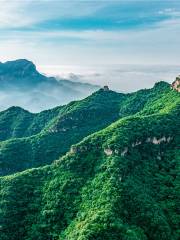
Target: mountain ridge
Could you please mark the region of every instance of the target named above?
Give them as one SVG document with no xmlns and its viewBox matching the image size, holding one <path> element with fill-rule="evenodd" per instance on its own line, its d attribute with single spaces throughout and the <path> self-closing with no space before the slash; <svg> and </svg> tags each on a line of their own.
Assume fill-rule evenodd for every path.
<svg viewBox="0 0 180 240">
<path fill-rule="evenodd" d="M 169 84 L 161 82 L 151 89 L 137 91 L 137 92 L 129 94 L 123 94 L 110 91 L 105 91 L 102 89 L 83 100 L 73 102 L 63 107 L 53 109 L 46 112 L 42 112 L 33 119 L 28 128 L 27 122 L 21 129 L 21 123 L 15 128 L 10 128 L 9 139 L 5 135 L 3 140 L 4 119 L 1 123 L 1 117 L 0 120 L 1 139 L 0 146 L 0 157 L 1 175 L 6 175 L 17 171 L 21 171 L 27 168 L 36 167 L 50 163 L 67 152 L 71 146 L 90 134 L 102 129 L 121 118 L 135 114 L 140 114 L 143 109 L 146 115 L 148 115 L 160 110 L 165 108 L 174 97 L 174 105 L 177 101 L 176 92 L 172 91 Z M 22 130 L 26 125 L 27 127 L 23 133 Z M 156 108 L 153 107 L 156 103 Z M 159 98 L 161 102 L 159 105 Z"/>
<path fill-rule="evenodd" d="M 0 221 L 2 240 L 20 240 L 43 240 L 47 239 L 64 240 L 105 240 L 158 240 L 162 239 L 171 240 L 178 240 L 179 233 L 178 226 L 179 221 L 178 212 L 178 186 L 179 182 L 178 175 L 178 162 L 180 153 L 177 147 L 180 141 L 179 128 L 180 101 L 179 93 L 170 89 L 170 87 L 161 83 L 149 91 L 149 97 L 147 101 L 147 91 L 132 95 L 130 99 L 123 100 L 129 110 L 131 100 L 139 111 L 120 118 L 106 127 L 86 137 L 72 147 L 64 156 L 47 166 L 27 170 L 23 172 L 0 178 L 1 187 L 0 192 L 0 202 L 1 210 Z M 135 105 L 140 104 L 143 108 Z M 146 100 L 145 106 L 143 100 Z"/>
<path fill-rule="evenodd" d="M 13 61 L 9 61 L 0 64 L 0 92 L 2 100 L 1 99 L 0 109 L 4 109 L 12 105 L 16 105 L 25 108 L 34 112 L 38 112 L 45 109 L 55 107 L 58 105 L 62 105 L 69 102 L 69 101 L 81 99 L 87 96 L 99 88 L 99 86 L 94 85 L 90 84 L 74 82 L 68 80 L 60 79 L 53 77 L 48 77 L 38 72 L 34 63 L 28 60 L 24 59 L 21 59 Z"/>
</svg>

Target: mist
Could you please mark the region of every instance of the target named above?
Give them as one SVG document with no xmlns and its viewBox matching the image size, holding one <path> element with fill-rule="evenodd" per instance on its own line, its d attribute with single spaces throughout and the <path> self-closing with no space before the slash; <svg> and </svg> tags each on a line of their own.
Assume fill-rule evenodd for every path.
<svg viewBox="0 0 180 240">
<path fill-rule="evenodd" d="M 75 82 L 88 82 L 92 84 L 96 84 L 101 86 L 108 85 L 112 90 L 125 93 L 132 92 L 136 91 L 143 88 L 151 88 L 156 82 L 161 81 L 165 81 L 171 83 L 175 80 L 176 76 L 180 74 L 180 65 L 126 65 L 120 64 L 122 65 L 117 65 L 87 66 L 85 67 L 73 65 L 75 66 L 68 65 L 62 66 L 39 66 L 38 68 L 42 71 L 49 75 L 57 75 L 61 78 L 67 78 Z"/>
<path fill-rule="evenodd" d="M 38 112 L 58 106 L 66 104 L 71 101 L 83 99 L 97 90 L 104 85 L 108 85 L 111 90 L 124 93 L 133 92 L 145 88 L 151 88 L 156 82 L 161 81 L 173 82 L 175 78 L 180 72 L 180 66 L 174 66 L 170 65 L 166 66 L 140 65 L 128 65 L 88 66 L 84 67 L 80 66 L 40 66 L 36 67 L 32 62 L 25 60 L 10 61 L 9 63 L 1 64 L 2 71 L 0 75 L 0 111 L 4 110 L 12 106 L 18 106 L 23 108 L 32 112 Z M 5 71 L 3 66 L 6 66 Z"/>
<path fill-rule="evenodd" d="M 48 77 L 42 74 L 37 70 L 35 65 L 31 62 L 25 59 L 18 59 L 20 60 L 11 61 L 0 64 L 0 111 L 4 110 L 12 106 L 18 106 L 23 108 L 32 112 L 39 112 L 43 110 L 49 109 L 57 106 L 66 104 L 73 100 L 77 100 L 81 99 L 98 90 L 100 87 L 95 85 L 84 83 L 78 82 L 74 82 L 68 79 L 64 79 L 52 77 Z"/>
<path fill-rule="evenodd" d="M 8 89 L 0 90 L 0 109 L 1 111 L 6 109 L 12 106 L 19 106 L 31 112 L 38 112 L 55 107 L 57 106 L 66 104 L 70 102 L 70 101 L 82 99 L 98 89 L 98 87 L 89 87 L 88 89 L 88 85 L 84 86 L 79 85 L 79 88 L 76 83 L 76 88 L 72 89 L 68 87 L 62 87 L 62 89 L 57 88 L 50 86 L 42 85 L 40 86 L 36 89 L 30 89 L 25 91 L 20 89 Z"/>
</svg>

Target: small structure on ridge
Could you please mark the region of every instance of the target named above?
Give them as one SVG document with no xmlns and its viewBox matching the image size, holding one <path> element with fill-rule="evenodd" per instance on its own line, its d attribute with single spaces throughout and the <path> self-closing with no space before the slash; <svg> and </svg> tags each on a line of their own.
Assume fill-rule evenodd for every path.
<svg viewBox="0 0 180 240">
<path fill-rule="evenodd" d="M 104 92 L 105 91 L 109 91 L 110 90 L 108 86 L 107 85 L 103 87 Z"/>
</svg>

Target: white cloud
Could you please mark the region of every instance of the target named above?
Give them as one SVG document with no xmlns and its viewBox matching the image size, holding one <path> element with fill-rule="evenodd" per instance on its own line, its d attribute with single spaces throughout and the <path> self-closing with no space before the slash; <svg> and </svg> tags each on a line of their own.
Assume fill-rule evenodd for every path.
<svg viewBox="0 0 180 240">
<path fill-rule="evenodd" d="M 138 90 L 144 88 L 150 88 L 158 81 L 166 81 L 170 83 L 174 81 L 175 77 L 180 73 L 180 63 L 179 66 L 173 66 L 167 65 L 163 66 L 159 65 L 158 66 L 152 65 L 147 66 L 143 65 L 103 65 L 99 66 L 95 65 L 87 66 L 76 65 L 70 66 L 71 65 L 62 66 L 64 65 L 48 66 L 50 65 L 39 66 L 38 69 L 43 72 L 50 76 L 54 75 L 58 75 L 61 77 L 68 79 L 72 78 L 73 80 L 78 81 L 85 82 L 89 82 L 103 86 L 104 85 L 108 85 L 113 90 L 121 92 L 130 92 Z"/>
<path fill-rule="evenodd" d="M 0 0 L 1 9 L 0 14 L 0 28 L 10 28 L 25 27 L 29 26 L 32 27 L 32 24 L 40 23 L 40 22 L 54 19 L 58 18 L 75 17 L 86 16 L 91 15 L 104 6 L 105 6 L 111 3 L 101 1 L 94 3 L 94 1 L 90 2 L 80 1 L 74 1 L 40 0 L 15 0 L 11 1 L 7 0 Z"/>
<path fill-rule="evenodd" d="M 14 27 L 21 27 L 31 23 L 32 21 L 32 19 L 27 16 L 29 15 L 25 12 L 25 8 L 27 7 L 30 2 L 26 1 L 16 1 L 0 0 L 1 9 L 0 14 L 0 28 L 4 28 L 9 27 L 13 28 Z"/>
<path fill-rule="evenodd" d="M 166 8 L 157 12 L 161 15 L 162 15 L 174 17 L 180 17 L 180 11 L 179 11 L 174 8 Z"/>
<path fill-rule="evenodd" d="M 92 31 L 42 31 L 44 32 L 28 31 L 24 32 L 20 31 L 4 31 L 0 36 L 0 60 L 5 60 L 17 58 L 28 58 L 34 60 L 39 64 L 48 64 L 49 61 L 52 64 L 92 64 L 90 63 L 99 64 L 124 63 L 169 64 L 178 64 L 180 61 L 180 50 L 179 46 L 180 32 L 180 19 L 165 21 L 154 28 L 145 30 L 113 31 L 106 31 L 102 30 Z"/>
<path fill-rule="evenodd" d="M 102 8 L 108 1 L 100 1 L 99 5 L 91 2 L 86 3 L 86 9 L 83 4 L 76 1 L 53 1 L 53 5 L 50 1 L 40 0 L 36 1 L 30 0 L 16 0 L 14 1 L 0 0 L 1 5 L 0 18 L 0 61 L 19 58 L 28 58 L 39 64 L 80 64 L 84 65 L 93 63 L 96 64 L 129 63 L 164 64 L 178 64 L 180 61 L 180 50 L 179 46 L 180 32 L 180 18 L 175 18 L 162 22 L 151 28 L 135 30 L 122 31 L 113 30 L 109 31 L 101 30 L 75 31 L 70 30 L 62 31 L 58 30 L 52 31 L 51 30 L 37 31 L 34 29 L 26 31 L 8 30 L 11 27 L 19 27 L 31 25 L 38 22 L 53 18 L 59 17 L 83 15 L 87 15 L 97 11 L 97 9 Z M 164 9 L 169 14 L 174 14 L 176 9 Z"/>
</svg>

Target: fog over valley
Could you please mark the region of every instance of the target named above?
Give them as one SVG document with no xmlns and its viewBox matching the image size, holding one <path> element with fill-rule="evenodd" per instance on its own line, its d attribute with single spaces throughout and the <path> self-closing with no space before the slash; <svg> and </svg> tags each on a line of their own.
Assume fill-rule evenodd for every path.
<svg viewBox="0 0 180 240">
<path fill-rule="evenodd" d="M 103 86 L 108 85 L 112 90 L 120 92 L 133 92 L 140 89 L 145 88 L 151 88 L 156 82 L 161 81 L 166 81 L 172 83 L 176 77 L 180 72 L 180 65 L 148 65 L 122 64 L 116 65 L 94 65 L 88 66 L 90 65 L 85 66 L 77 65 L 42 65 L 36 66 L 40 71 L 49 76 L 55 76 L 60 79 L 69 79 L 76 82 L 88 82 L 92 84 Z"/>
<path fill-rule="evenodd" d="M 13 61 L 9 61 L 4 63 L 0 63 L 0 110 L 3 110 L 9 107 L 14 106 L 19 106 L 33 112 L 38 112 L 47 109 L 66 104 L 71 101 L 81 99 L 87 96 L 100 88 L 99 86 L 85 83 L 75 82 L 71 81 L 71 80 L 52 77 L 47 77 L 36 70 L 36 66 L 31 62 L 24 59 Z"/>
<path fill-rule="evenodd" d="M 108 85 L 111 90 L 127 93 L 128 92 L 132 92 L 144 88 L 151 88 L 158 81 L 166 81 L 171 83 L 180 72 L 180 66 L 168 65 L 101 65 L 92 66 L 64 65 L 36 65 L 30 61 L 23 59 L 13 61 L 9 61 L 4 63 L 0 63 L 0 110 L 4 110 L 12 106 L 19 106 L 33 112 L 38 112 L 47 109 L 55 107 L 59 105 L 63 105 L 75 100 L 81 99 L 89 95 L 105 85 Z"/>
</svg>

